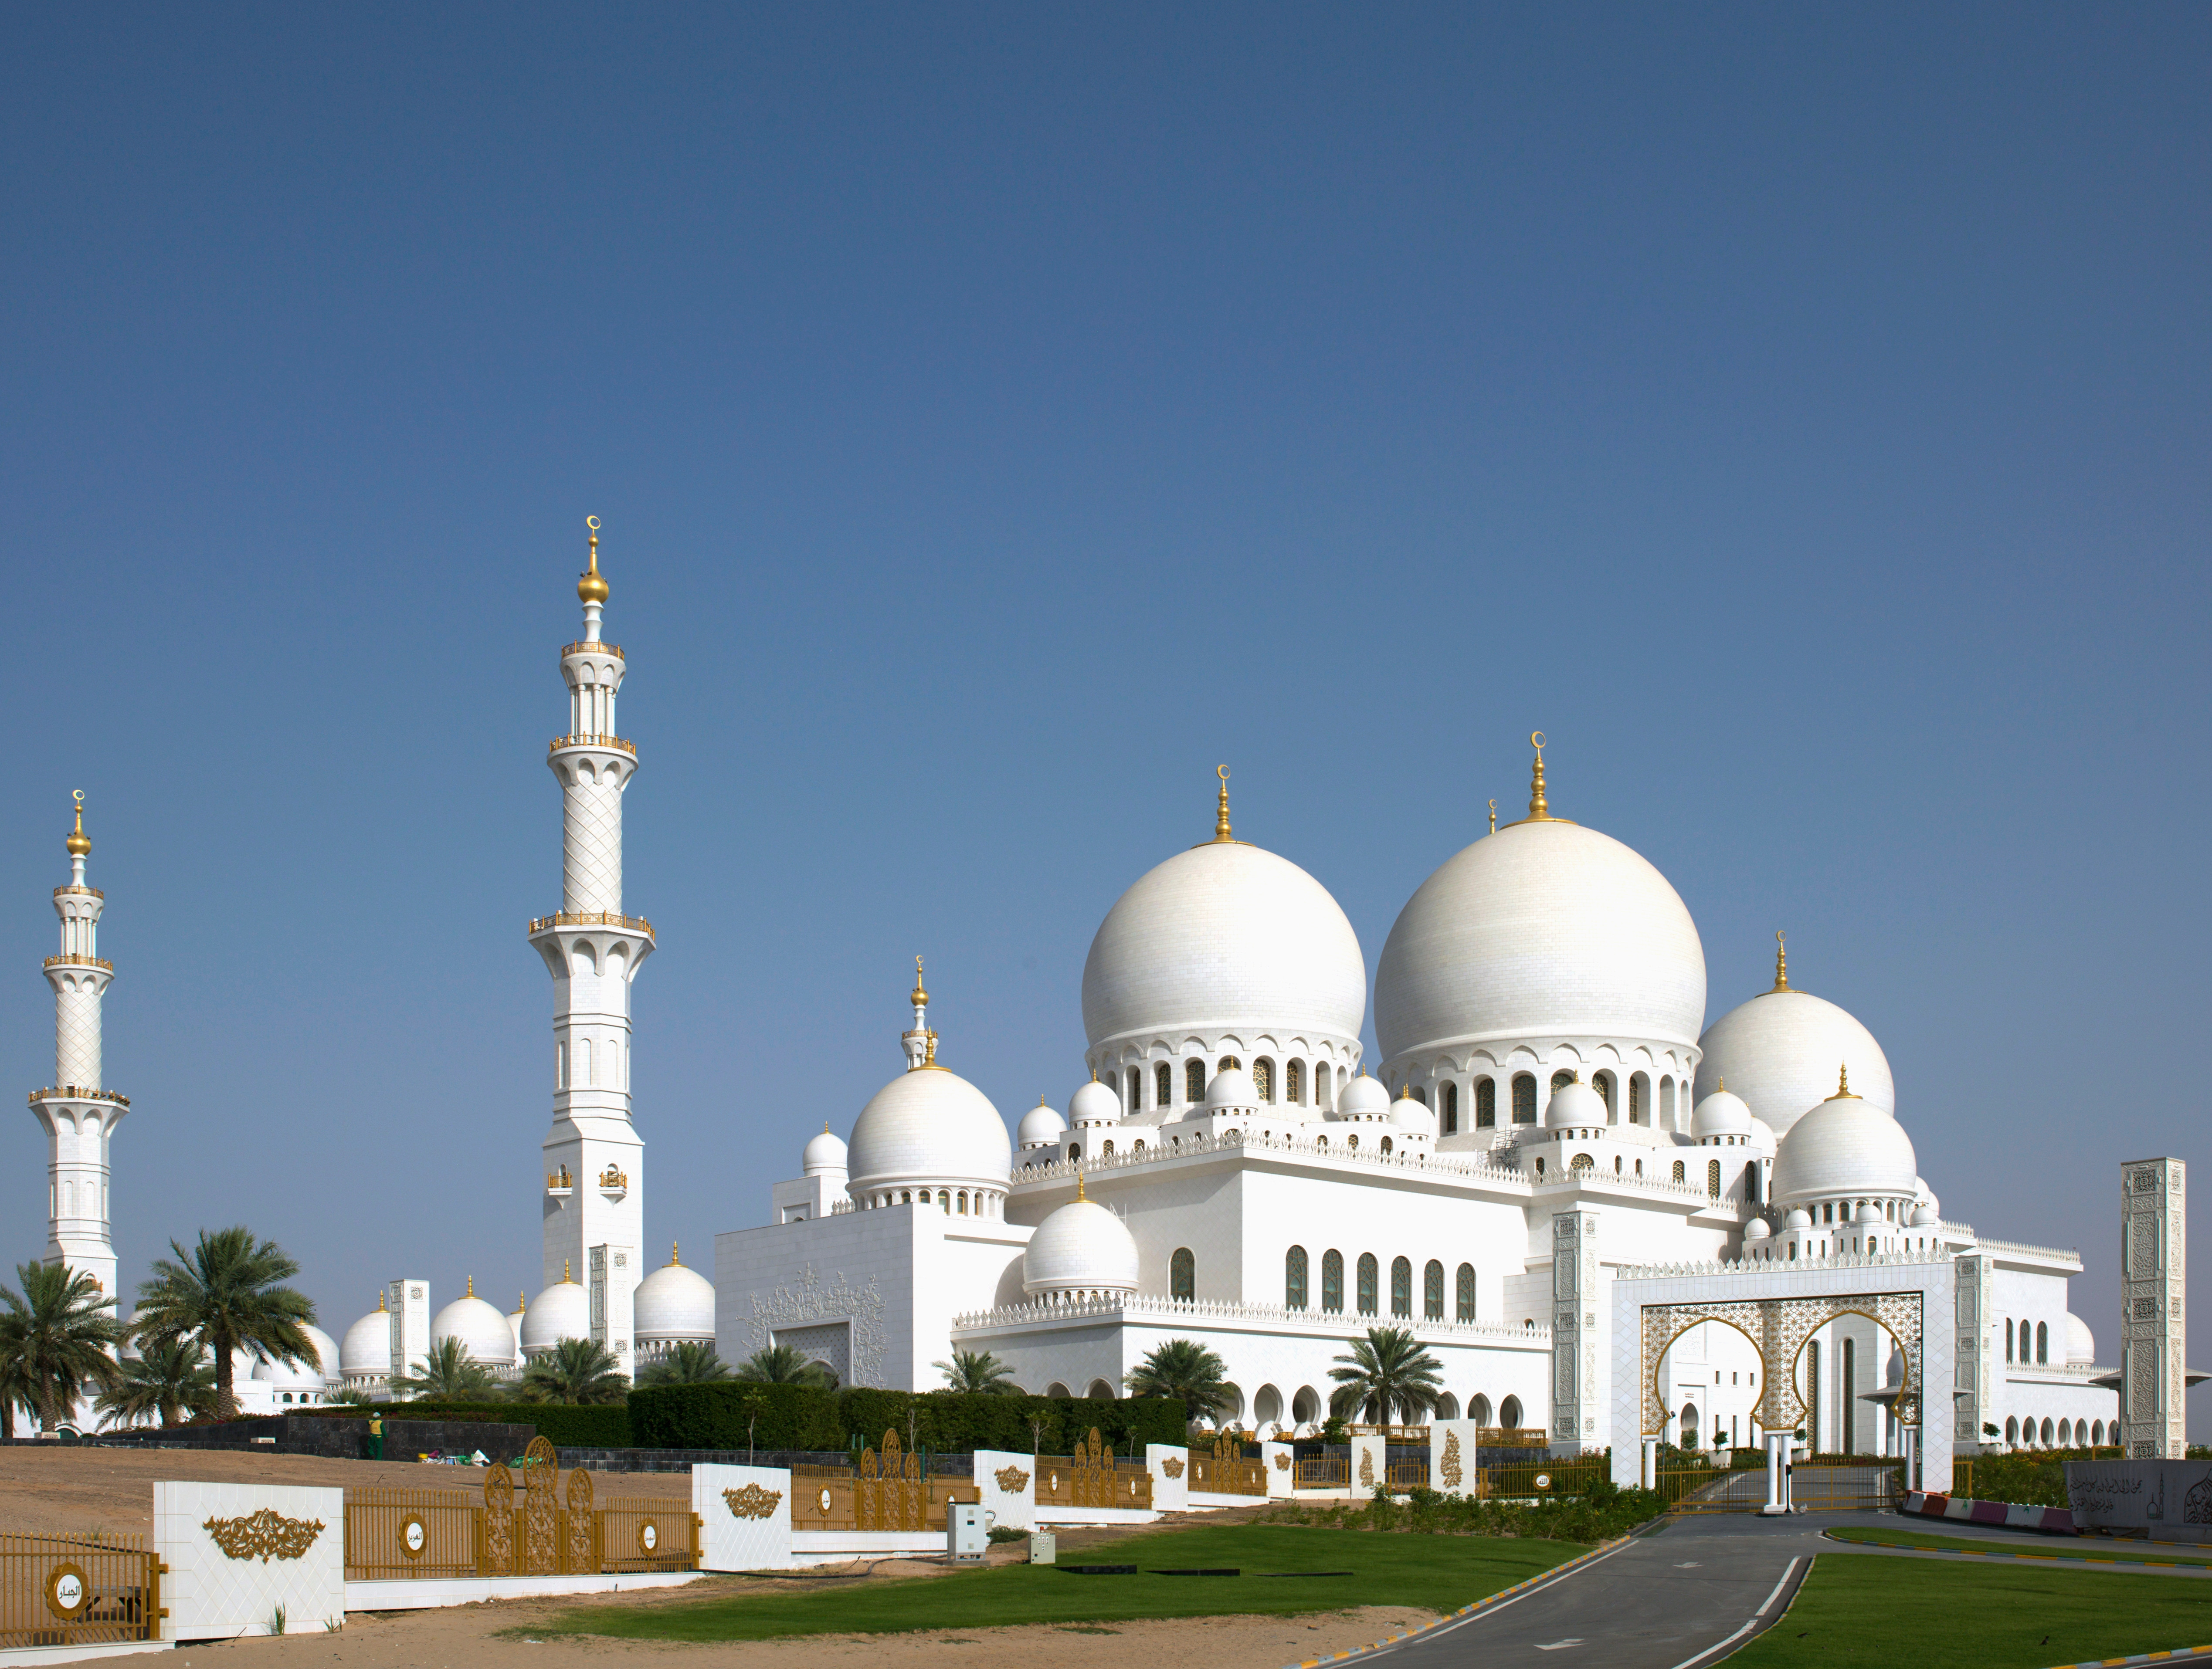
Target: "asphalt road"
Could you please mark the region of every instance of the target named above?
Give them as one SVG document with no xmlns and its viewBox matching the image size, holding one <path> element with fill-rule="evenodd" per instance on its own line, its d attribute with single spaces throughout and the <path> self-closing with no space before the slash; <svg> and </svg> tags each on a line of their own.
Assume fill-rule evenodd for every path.
<svg viewBox="0 0 2212 1669">
<path fill-rule="evenodd" d="M 1585 1660 L 1613 1669 L 1703 1669 L 1779 1617 L 1818 1553 L 1843 1551 L 1820 1539 L 1822 1529 L 1844 1523 L 1895 1522 L 1863 1513 L 1806 1514 L 1772 1520 L 1742 1513 L 1679 1518 L 1547 1586 L 1374 1655 L 1389 1658 L 1392 1669 L 1487 1669 L 1493 1664 L 1566 1666 Z"/>
</svg>

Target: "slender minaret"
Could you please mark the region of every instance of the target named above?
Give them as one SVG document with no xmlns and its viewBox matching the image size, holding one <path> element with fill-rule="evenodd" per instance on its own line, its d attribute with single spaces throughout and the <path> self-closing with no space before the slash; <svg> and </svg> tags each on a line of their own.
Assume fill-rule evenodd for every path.
<svg viewBox="0 0 2212 1669">
<path fill-rule="evenodd" d="M 82 791 L 75 792 L 75 829 L 64 842 L 71 864 L 70 883 L 55 889 L 52 901 L 60 920 L 61 954 L 46 958 L 43 968 L 56 999 L 56 1086 L 32 1092 L 29 1104 L 48 1134 L 50 1147 L 49 1240 L 45 1259 L 94 1276 L 112 1302 L 117 1291 L 117 1259 L 112 1244 L 109 1215 L 109 1136 L 129 1109 L 128 1098 L 102 1088 L 102 1000 L 113 975 L 112 963 L 97 956 L 96 928 L 104 907 L 103 894 L 86 884 L 86 861 L 92 846 L 82 828 Z"/>
<path fill-rule="evenodd" d="M 626 669 L 623 650 L 601 640 L 601 611 L 610 590 L 597 569 L 598 519 L 589 517 L 591 561 L 577 587 L 584 617 L 583 639 L 562 651 L 562 671 L 571 696 L 568 732 L 550 743 L 548 762 L 562 785 L 564 802 L 563 900 L 559 913 L 532 921 L 529 935 L 555 980 L 553 1120 L 544 1144 L 543 1279 L 550 1286 L 581 1272 L 589 1294 L 591 1336 L 609 1348 L 625 1373 L 633 1367 L 633 1304 L 642 1236 L 642 1144 L 631 1122 L 629 986 L 656 939 L 647 921 L 622 914 L 622 803 L 636 766 L 635 748 L 616 734 L 615 700 Z"/>
</svg>

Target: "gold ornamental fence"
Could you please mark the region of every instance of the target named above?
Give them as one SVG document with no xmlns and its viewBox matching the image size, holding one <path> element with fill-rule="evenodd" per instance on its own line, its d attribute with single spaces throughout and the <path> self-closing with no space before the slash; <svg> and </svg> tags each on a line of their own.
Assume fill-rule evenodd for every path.
<svg viewBox="0 0 2212 1669">
<path fill-rule="evenodd" d="M 1151 1509 L 1153 1480 L 1145 1463 L 1119 1460 L 1103 1442 L 1100 1430 L 1093 1428 L 1071 1456 L 1035 1456 L 1035 1505 L 1040 1511 L 1048 1507 Z"/>
<path fill-rule="evenodd" d="M 1264 1497 L 1267 1493 L 1265 1460 L 1244 1457 L 1242 1440 L 1224 1435 L 1208 1448 L 1192 1448 L 1188 1451 L 1189 1490 L 1196 1492 Z"/>
<path fill-rule="evenodd" d="M 141 1537 L 116 1534 L 0 1534 L 0 1649 L 91 1647 L 158 1639 L 162 1615 L 160 1579 L 164 1569 Z"/>
<path fill-rule="evenodd" d="M 798 1466 L 792 1468 L 790 1520 L 793 1532 L 916 1532 L 945 1529 L 948 1503 L 980 1502 L 981 1490 L 973 1482 L 924 1475 L 920 1453 L 905 1450 L 895 1431 L 886 1431 L 881 1449 L 866 1449 L 853 1466 Z"/>
<path fill-rule="evenodd" d="M 532 1440 L 520 1464 L 521 1488 L 518 1495 L 514 1470 L 499 1464 L 488 1470 L 481 1496 L 461 1490 L 349 1488 L 344 1501 L 344 1572 L 349 1581 L 675 1571 L 697 1569 L 699 1526 L 687 1497 L 622 1496 L 598 1505 L 592 1474 L 580 1468 L 561 1473 L 551 1443 L 540 1435 Z"/>
</svg>

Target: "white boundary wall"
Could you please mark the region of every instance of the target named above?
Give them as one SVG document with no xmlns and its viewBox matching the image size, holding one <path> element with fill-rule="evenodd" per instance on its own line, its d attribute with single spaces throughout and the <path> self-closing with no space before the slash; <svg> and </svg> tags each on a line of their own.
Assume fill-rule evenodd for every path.
<svg viewBox="0 0 2212 1669">
<path fill-rule="evenodd" d="M 161 1585 L 167 1616 L 161 1621 L 161 1638 L 169 1641 L 228 1638 L 273 1632 L 275 1612 L 283 1609 L 287 1633 L 318 1632 L 329 1621 L 343 1622 L 345 1608 L 343 1489 L 157 1481 L 154 1486 L 155 1549 L 167 1570 Z M 322 1526 L 298 1557 L 232 1557 L 222 1551 L 206 1526 L 212 1520 L 247 1520 L 264 1511 L 283 1520 Z"/>
<path fill-rule="evenodd" d="M 1477 1476 L 1477 1438 L 1480 1425 L 1471 1420 L 1432 1420 L 1430 1428 L 1430 1489 L 1453 1496 L 1469 1493 Z M 1444 1458 L 1449 1439 L 1452 1435 L 1458 1439 L 1457 1461 L 1461 1481 L 1454 1483 L 1446 1480 Z"/>
<path fill-rule="evenodd" d="M 791 1569 L 793 1563 L 792 1499 L 793 1477 L 787 1469 L 701 1463 L 691 1468 L 691 1509 L 702 1522 L 702 1569 L 730 1571 Z M 750 1485 L 778 1496 L 766 1518 L 739 1518 L 725 1498 L 725 1490 L 744 1491 Z"/>
<path fill-rule="evenodd" d="M 1153 1480 L 1153 1508 L 1156 1512 L 1179 1512 L 1188 1510 L 1189 1504 L 1188 1451 L 1184 1447 L 1147 1443 L 1146 1449 L 1146 1461 Z M 1178 1463 L 1176 1476 L 1170 1477 L 1165 1463 L 1171 1459 Z"/>
<path fill-rule="evenodd" d="M 980 1490 L 988 1528 L 1032 1529 L 1036 1523 L 1035 1496 L 1036 1464 L 1036 1456 L 1012 1452 L 978 1450 L 974 1454 L 975 1482 Z M 1011 1490 L 1000 1484 L 997 1474 L 1010 1470 L 1022 1473 L 1026 1482 L 1018 1490 Z"/>
</svg>

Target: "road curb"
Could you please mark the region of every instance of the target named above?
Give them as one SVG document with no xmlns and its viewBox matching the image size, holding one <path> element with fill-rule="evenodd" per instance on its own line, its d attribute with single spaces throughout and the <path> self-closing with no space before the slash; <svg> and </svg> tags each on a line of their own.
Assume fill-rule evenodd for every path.
<svg viewBox="0 0 2212 1669">
<path fill-rule="evenodd" d="M 2052 1666 L 2052 1669 L 2132 1669 L 2132 1666 L 2212 1658 L 2212 1645 L 2176 1648 L 2124 1657 L 2084 1660 L 2077 1663 Z"/>
<path fill-rule="evenodd" d="M 1822 1531 L 1821 1539 L 1843 1548 L 1870 1547 L 1909 1553 L 1935 1555 L 1949 1557 L 2023 1560 L 2045 1565 L 2110 1568 L 2124 1571 L 2146 1569 L 2186 1571 L 2212 1578 L 2212 1568 L 2182 1561 L 2125 1560 L 1992 1549 L 1986 1550 L 1966 1548 L 1936 1549 L 1842 1537 L 1831 1531 Z M 2115 1664 L 2165 1660 L 2174 1654 L 2153 1657 L 2107 1660 Z M 2212 1648 L 2185 1648 L 2190 1654 Z"/>
<path fill-rule="evenodd" d="M 1556 1581 L 1587 1563 L 1615 1551 L 1635 1538 L 1632 1532 L 1595 1546 L 1584 1554 L 1435 1619 L 1431 1623 L 1371 1643 L 1285 1666 L 1284 1669 L 1315 1669 L 1364 1656 L 1407 1642 L 1445 1625 L 1456 1623 L 1537 1586 Z"/>
</svg>

